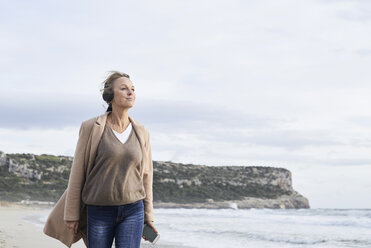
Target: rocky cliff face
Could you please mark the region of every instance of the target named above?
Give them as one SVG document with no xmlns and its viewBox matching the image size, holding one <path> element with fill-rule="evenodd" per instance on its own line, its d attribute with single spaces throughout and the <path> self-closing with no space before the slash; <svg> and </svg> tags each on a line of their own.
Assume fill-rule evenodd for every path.
<svg viewBox="0 0 371 248">
<path fill-rule="evenodd" d="M 153 161 L 154 167 L 154 182 L 153 187 L 154 205 L 158 207 L 194 207 L 219 208 L 309 208 L 308 200 L 293 189 L 291 172 L 283 168 L 256 166 L 211 166 L 176 163 L 168 161 Z M 57 201 L 66 188 L 73 157 L 48 155 L 18 154 L 6 154 L 0 151 L 0 200 L 30 200 Z"/>
<path fill-rule="evenodd" d="M 180 164 L 169 162 L 154 161 L 154 185 L 161 191 L 170 188 L 173 199 L 178 199 L 175 201 L 170 199 L 158 192 L 154 206 L 163 207 L 195 207 L 218 208 L 227 208 L 235 206 L 239 208 L 309 208 L 309 203 L 307 199 L 292 188 L 292 177 L 291 172 L 283 168 L 256 166 L 212 166 L 185 164 Z"/>
<path fill-rule="evenodd" d="M 6 154 L 1 151 L 0 152 L 0 166 L 2 166 L 7 167 L 9 172 L 18 176 L 25 177 L 29 179 L 35 178 L 36 179 L 41 179 L 42 173 L 43 172 L 39 173 L 36 169 L 29 168 L 32 167 L 27 162 L 23 164 L 19 163 L 18 163 L 11 158 L 7 157 Z M 35 156 L 30 156 L 30 158 L 28 159 L 35 160 Z"/>
</svg>

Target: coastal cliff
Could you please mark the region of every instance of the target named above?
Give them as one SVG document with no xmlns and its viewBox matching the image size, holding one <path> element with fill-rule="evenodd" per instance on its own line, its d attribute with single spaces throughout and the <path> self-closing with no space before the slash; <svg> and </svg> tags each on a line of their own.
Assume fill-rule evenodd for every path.
<svg viewBox="0 0 371 248">
<path fill-rule="evenodd" d="M 154 207 L 215 208 L 309 208 L 309 200 L 293 189 L 292 184 L 292 176 L 290 171 L 283 168 L 256 166 L 213 166 L 186 164 L 179 163 L 154 161 Z"/>
<path fill-rule="evenodd" d="M 289 170 L 282 168 L 259 166 L 211 166 L 176 163 L 168 161 L 153 161 L 154 170 L 153 189 L 154 207 L 182 208 L 309 208 L 309 200 L 292 188 L 292 176 Z M 22 154 L 6 154 L 0 151 L 0 200 L 11 201 L 47 201 L 56 202 L 67 187 L 73 157 L 65 156 Z"/>
</svg>

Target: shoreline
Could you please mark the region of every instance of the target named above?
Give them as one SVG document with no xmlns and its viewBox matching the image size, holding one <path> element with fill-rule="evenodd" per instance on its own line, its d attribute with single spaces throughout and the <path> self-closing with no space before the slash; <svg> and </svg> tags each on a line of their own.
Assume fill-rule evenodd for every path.
<svg viewBox="0 0 371 248">
<path fill-rule="evenodd" d="M 275 209 L 310 209 L 309 203 L 307 199 L 295 191 L 290 195 L 283 195 L 274 199 L 268 199 L 253 197 L 245 197 L 241 200 L 236 200 L 216 201 L 209 199 L 205 202 L 183 203 L 168 202 L 154 201 L 153 204 L 154 208 L 195 208 L 218 209 L 226 209 L 230 208 L 235 209 L 249 209 L 253 208 L 258 209 L 266 208 Z M 11 205 L 14 206 L 24 206 L 38 208 L 42 209 L 51 208 L 55 206 L 56 202 L 36 201 L 23 200 L 18 202 L 0 201 L 0 207 L 4 205 L 7 206 Z"/>
<path fill-rule="evenodd" d="M 62 243 L 62 242 L 43 233 L 43 228 L 47 217 L 52 209 L 52 206 L 22 205 L 24 204 L 0 201 L 0 247 L 7 247 L 18 248 L 29 247 L 48 248 L 52 247 L 59 248 L 63 248 L 68 247 Z M 194 248 L 196 247 L 185 246 L 179 243 L 176 243 L 165 241 L 162 236 L 156 244 L 157 247 L 170 248 L 176 247 L 183 248 Z M 81 238 L 80 240 L 72 245 L 73 248 L 86 248 L 85 244 Z M 142 239 L 140 248 L 148 248 L 153 247 L 149 242 Z M 114 248 L 114 241 L 113 246 Z"/>
</svg>

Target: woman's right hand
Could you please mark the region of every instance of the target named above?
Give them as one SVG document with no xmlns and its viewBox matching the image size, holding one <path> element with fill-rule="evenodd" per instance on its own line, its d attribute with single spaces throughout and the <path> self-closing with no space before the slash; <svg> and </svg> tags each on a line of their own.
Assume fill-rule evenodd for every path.
<svg viewBox="0 0 371 248">
<path fill-rule="evenodd" d="M 76 234 L 77 234 L 78 227 L 79 221 L 65 221 L 65 225 L 66 224 L 68 229 L 69 229 Z"/>
</svg>

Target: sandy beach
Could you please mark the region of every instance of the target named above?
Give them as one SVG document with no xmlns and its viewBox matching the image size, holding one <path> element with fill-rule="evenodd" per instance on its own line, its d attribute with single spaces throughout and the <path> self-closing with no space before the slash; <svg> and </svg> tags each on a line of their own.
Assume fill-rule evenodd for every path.
<svg viewBox="0 0 371 248">
<path fill-rule="evenodd" d="M 44 218 L 48 215 L 51 210 L 50 208 L 35 207 L 9 203 L 0 202 L 0 247 L 9 248 L 37 247 L 40 248 L 65 248 L 66 246 L 58 240 L 50 237 L 43 233 Z M 174 243 L 164 242 L 164 240 L 160 238 L 155 247 L 171 248 L 169 247 L 190 248 Z M 84 248 L 86 247 L 82 239 L 72 245 L 73 248 Z M 142 241 L 141 248 L 153 247 L 148 242 L 143 239 Z"/>
<path fill-rule="evenodd" d="M 59 241 L 44 234 L 42 224 L 38 225 L 31 222 L 31 220 L 26 220 L 33 217 L 37 218 L 48 214 L 51 210 L 47 209 L 15 205 L 2 206 L 0 208 L 0 247 L 9 248 L 35 247 L 44 248 L 51 247 L 60 248 L 65 248 L 66 246 Z M 85 247 L 84 243 L 82 240 L 76 243 L 71 247 L 81 248 Z"/>
</svg>

